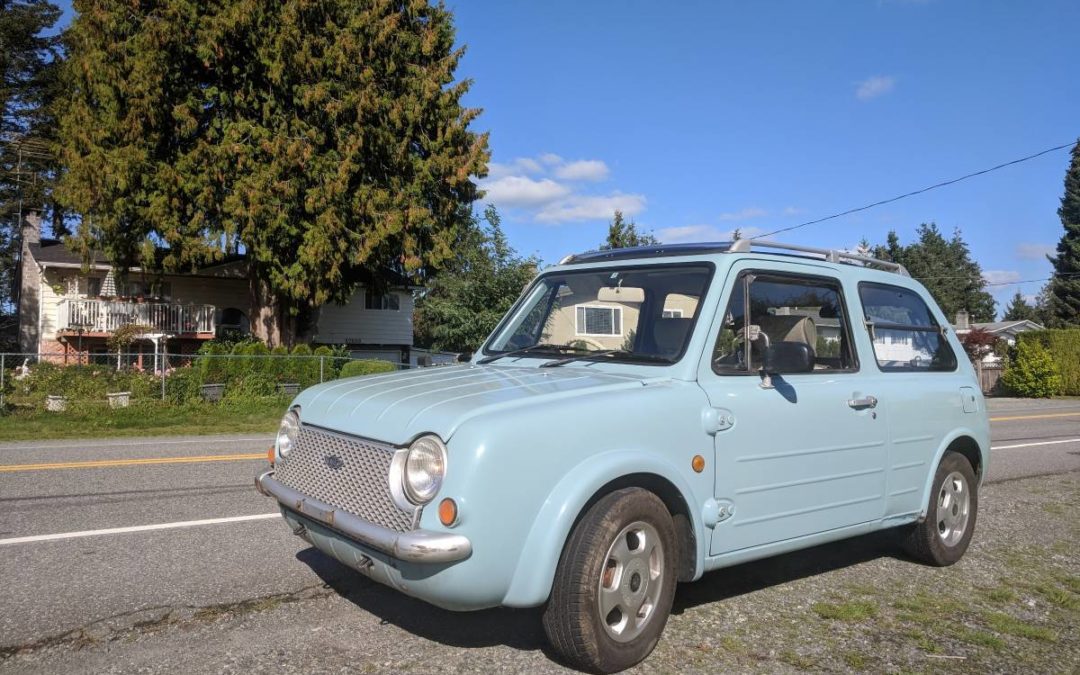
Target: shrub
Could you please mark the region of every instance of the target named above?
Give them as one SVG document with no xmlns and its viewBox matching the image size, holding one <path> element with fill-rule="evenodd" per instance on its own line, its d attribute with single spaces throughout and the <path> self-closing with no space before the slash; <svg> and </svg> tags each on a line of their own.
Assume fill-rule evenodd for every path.
<svg viewBox="0 0 1080 675">
<path fill-rule="evenodd" d="M 309 358 L 314 355 L 309 345 L 303 344 L 297 344 L 293 349 L 291 353 L 294 358 L 290 359 L 290 377 L 288 381 L 298 383 L 304 388 L 311 386 L 319 382 L 319 365 L 317 359 Z"/>
<path fill-rule="evenodd" d="M 1045 398 L 1055 395 L 1061 389 L 1061 381 L 1049 352 L 1037 340 L 1022 340 L 1018 343 L 1016 357 L 1002 375 L 1002 383 L 1007 391 L 1022 397 Z"/>
<path fill-rule="evenodd" d="M 225 390 L 225 399 L 231 401 L 270 397 L 275 395 L 276 382 L 266 373 L 251 372 L 239 379 L 231 381 Z"/>
<path fill-rule="evenodd" d="M 1080 396 L 1080 328 L 1056 329 L 1029 332 L 1021 334 L 1018 339 L 1020 344 L 1027 341 L 1032 341 L 1040 344 L 1048 351 L 1060 380 L 1058 389 L 1054 393 L 1060 395 Z"/>
<path fill-rule="evenodd" d="M 368 375 L 380 373 L 393 372 L 397 370 L 396 365 L 388 361 L 373 359 L 364 359 L 362 360 L 354 360 L 346 362 L 340 371 L 340 377 L 352 377 Z"/>
<path fill-rule="evenodd" d="M 270 354 L 276 358 L 266 359 L 269 363 L 268 371 L 272 376 L 276 382 L 288 382 L 290 363 L 290 359 L 286 358 L 289 354 L 288 347 L 279 345 L 270 350 Z"/>
<path fill-rule="evenodd" d="M 194 367 L 183 367 L 174 370 L 167 375 L 166 382 L 166 397 L 169 402 L 183 404 L 200 400 L 200 388 L 203 383 L 199 369 Z"/>
</svg>

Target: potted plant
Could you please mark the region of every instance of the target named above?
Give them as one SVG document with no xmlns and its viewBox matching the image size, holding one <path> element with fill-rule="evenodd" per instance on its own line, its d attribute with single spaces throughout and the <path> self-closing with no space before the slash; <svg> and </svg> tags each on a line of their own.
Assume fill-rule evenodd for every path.
<svg viewBox="0 0 1080 675">
<path fill-rule="evenodd" d="M 276 384 L 276 388 L 279 394 L 293 396 L 299 393 L 301 384 L 293 382 L 280 382 Z"/>
<path fill-rule="evenodd" d="M 130 391 L 124 391 L 120 392 L 106 393 L 106 395 L 110 408 L 125 408 L 129 406 L 131 393 Z"/>
<path fill-rule="evenodd" d="M 50 412 L 62 412 L 66 410 L 67 406 L 68 398 L 62 395 L 47 395 L 45 403 L 46 410 Z"/>
<path fill-rule="evenodd" d="M 200 388 L 200 395 L 204 401 L 211 402 L 219 402 L 223 397 L 225 385 L 224 383 L 213 383 L 209 384 L 203 384 Z"/>
</svg>

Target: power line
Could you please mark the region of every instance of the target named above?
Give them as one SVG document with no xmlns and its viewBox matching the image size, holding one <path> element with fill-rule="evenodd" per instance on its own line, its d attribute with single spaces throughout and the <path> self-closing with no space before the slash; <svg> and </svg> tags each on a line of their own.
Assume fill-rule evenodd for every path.
<svg viewBox="0 0 1080 675">
<path fill-rule="evenodd" d="M 1080 276 L 1080 273 L 1065 273 L 1061 274 L 1056 274 L 1046 278 L 1032 279 L 1003 282 L 985 282 L 984 286 L 1002 286 L 1015 285 L 1027 283 L 1044 282 L 1052 280 L 1056 278 L 1068 278 Z M 922 281 L 939 280 L 966 279 L 970 277 L 964 276 L 940 276 L 936 277 L 915 277 L 916 280 Z"/>
<path fill-rule="evenodd" d="M 1033 154 L 1006 162 L 992 167 L 971 173 L 910 192 L 824 217 L 751 237 L 751 239 L 758 239 L 816 224 L 891 203 L 936 189 L 950 185 L 1037 158 L 1043 155 L 1070 147 L 1076 144 L 1076 140 L 1065 144 L 1049 148 Z"/>
</svg>

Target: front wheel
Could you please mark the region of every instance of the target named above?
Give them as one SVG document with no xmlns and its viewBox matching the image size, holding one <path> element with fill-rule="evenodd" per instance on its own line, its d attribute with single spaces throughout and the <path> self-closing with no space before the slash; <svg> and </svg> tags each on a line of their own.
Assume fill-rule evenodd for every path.
<svg viewBox="0 0 1080 675">
<path fill-rule="evenodd" d="M 591 507 L 573 531 L 560 560 L 550 598 L 543 615 L 544 629 L 553 648 L 572 665 L 587 670 L 607 673 L 626 669 L 644 660 L 656 645 L 669 615 L 676 583 L 675 572 L 677 566 L 674 525 L 665 505 L 655 494 L 639 488 L 628 488 L 607 495 Z"/>
<path fill-rule="evenodd" d="M 912 529 L 905 542 L 905 550 L 915 558 L 930 565 L 947 566 L 957 562 L 966 552 L 974 531 L 978 507 L 977 479 L 969 460 L 960 453 L 947 452 L 939 465 L 935 476 L 926 518 Z"/>
</svg>

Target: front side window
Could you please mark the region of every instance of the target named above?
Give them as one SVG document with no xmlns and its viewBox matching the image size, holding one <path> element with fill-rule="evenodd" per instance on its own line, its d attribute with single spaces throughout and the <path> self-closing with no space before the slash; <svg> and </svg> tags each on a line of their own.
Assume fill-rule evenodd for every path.
<svg viewBox="0 0 1080 675">
<path fill-rule="evenodd" d="M 759 372 L 764 351 L 771 345 L 783 342 L 803 343 L 811 348 L 813 355 L 813 372 L 832 372 L 856 370 L 857 363 L 853 352 L 849 321 L 839 283 L 832 279 L 760 272 L 746 272 L 738 278 L 725 311 L 723 322 L 713 353 L 713 369 L 719 374 L 743 374 Z"/>
<path fill-rule="evenodd" d="M 713 271 L 712 265 L 703 263 L 667 264 L 633 267 L 571 270 L 542 276 L 496 332 L 485 351 L 491 355 L 526 349 L 528 354 L 548 358 L 553 355 L 592 354 L 610 360 L 657 364 L 674 363 L 681 357 L 691 336 L 701 303 Z"/>
<path fill-rule="evenodd" d="M 898 372 L 954 371 L 957 366 L 956 356 L 927 305 L 917 293 L 905 288 L 883 284 L 861 283 L 859 288 L 868 330 L 872 339 L 876 360 L 881 371 Z"/>
</svg>

